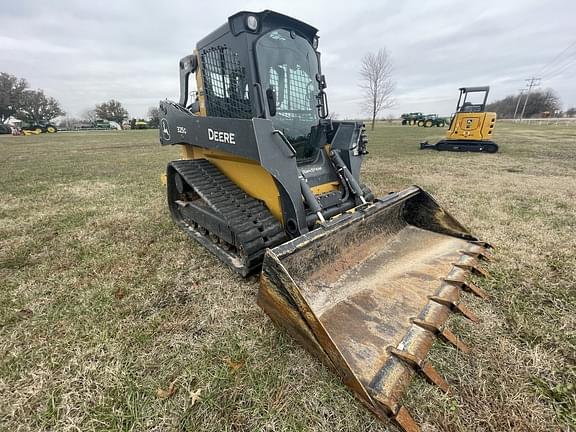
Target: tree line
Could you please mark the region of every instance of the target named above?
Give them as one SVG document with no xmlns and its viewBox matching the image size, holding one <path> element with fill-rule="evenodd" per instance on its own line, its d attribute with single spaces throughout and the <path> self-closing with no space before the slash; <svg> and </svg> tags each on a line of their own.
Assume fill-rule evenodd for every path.
<svg viewBox="0 0 576 432">
<path fill-rule="evenodd" d="M 538 90 L 530 92 L 529 97 L 525 94 L 511 95 L 491 103 L 486 106 L 487 111 L 496 112 L 499 118 L 519 118 L 524 108 L 523 118 L 538 117 L 553 117 L 562 115 L 560 98 L 554 90 L 550 89 L 545 90 Z M 576 115 L 576 108 L 570 108 L 564 114 L 571 116 Z"/>
<path fill-rule="evenodd" d="M 42 89 L 30 90 L 28 81 L 0 71 L 0 124 L 4 123 L 12 116 L 29 123 L 48 122 L 65 114 L 60 104 L 55 98 L 45 95 Z M 392 79 L 392 60 L 385 49 L 381 49 L 376 52 L 369 52 L 361 59 L 359 86 L 361 90 L 361 110 L 369 115 L 373 129 L 376 118 L 382 110 L 393 106 L 395 102 L 392 96 L 396 84 Z M 539 115 L 556 116 L 560 114 L 560 97 L 551 89 L 530 92 L 523 117 L 527 118 Z M 98 119 L 113 121 L 121 125 L 129 116 L 128 112 L 118 100 L 111 99 L 83 112 L 83 120 L 93 123 Z M 512 118 L 520 113 L 524 107 L 526 95 L 510 95 L 487 105 L 487 111 L 496 112 L 500 118 Z M 160 118 L 158 107 L 151 107 L 148 111 L 149 125 L 158 128 Z M 567 109 L 565 115 L 576 116 L 576 108 Z M 67 123 L 77 122 L 79 120 L 68 118 Z M 330 117 L 335 117 L 336 113 L 331 113 Z"/>
<path fill-rule="evenodd" d="M 29 90 L 27 81 L 6 73 L 0 73 L 0 123 L 4 123 L 12 116 L 30 123 L 47 122 L 65 114 L 60 105 L 54 98 L 45 96 L 42 90 Z M 395 84 L 392 80 L 392 62 L 386 50 L 381 48 L 378 52 L 366 54 L 362 59 L 360 73 L 361 78 L 359 84 L 362 94 L 361 109 L 371 117 L 373 129 L 377 115 L 384 109 L 391 107 L 394 102 L 392 96 Z M 69 125 L 79 123 L 83 120 L 94 124 L 98 119 L 113 121 L 121 125 L 129 116 L 128 112 L 119 101 L 112 99 L 84 111 L 81 120 L 68 117 L 63 121 Z M 150 127 L 158 127 L 160 119 L 158 107 L 151 107 L 148 111 L 149 123 Z M 330 117 L 335 118 L 335 113 L 331 113 Z"/>
<path fill-rule="evenodd" d="M 30 124 L 47 123 L 66 114 L 58 101 L 54 98 L 46 95 L 42 89 L 30 90 L 28 80 L 0 71 L 0 124 L 4 124 L 9 119 L 13 117 Z M 121 125 L 123 121 L 129 118 L 128 112 L 119 101 L 112 99 L 111 100 L 98 104 L 94 108 L 84 111 L 83 120 L 93 123 L 98 119 L 116 122 Z M 150 127 L 158 127 L 159 121 L 159 109 L 152 106 L 148 111 L 149 123 Z M 74 119 L 68 119 L 68 122 L 79 121 Z"/>
<path fill-rule="evenodd" d="M 29 123 L 48 122 L 65 114 L 58 101 L 52 97 L 45 96 L 43 90 L 30 90 L 27 81 L 6 73 L 0 73 L 0 123 L 4 123 L 12 116 Z M 384 109 L 393 105 L 392 94 L 396 84 L 392 81 L 392 62 L 385 49 L 380 49 L 377 53 L 367 53 L 362 59 L 360 71 L 360 86 L 362 93 L 362 110 L 370 115 L 373 129 L 377 115 Z M 93 123 L 98 119 L 113 121 L 121 125 L 129 116 L 128 112 L 119 101 L 111 99 L 83 112 L 83 120 Z M 160 118 L 158 108 L 151 107 L 148 112 L 150 126 L 158 127 Z M 79 123 L 77 119 L 67 118 L 64 123 L 70 124 Z M 332 113 L 332 118 L 336 115 Z"/>
</svg>

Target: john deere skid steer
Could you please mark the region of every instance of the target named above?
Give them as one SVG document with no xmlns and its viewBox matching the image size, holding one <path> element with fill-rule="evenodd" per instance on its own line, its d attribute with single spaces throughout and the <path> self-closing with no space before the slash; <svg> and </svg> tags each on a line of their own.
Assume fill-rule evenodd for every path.
<svg viewBox="0 0 576 432">
<path fill-rule="evenodd" d="M 430 195 L 416 186 L 378 198 L 360 181 L 360 166 L 368 148 L 363 122 L 327 120 L 326 80 L 320 69 L 317 30 L 301 21 L 270 11 L 258 13 L 240 12 L 198 43 L 195 52 L 180 61 L 180 101 L 161 101 L 160 138 L 162 145 L 181 145 L 181 159 L 169 163 L 166 174 L 168 204 L 174 221 L 190 236 L 243 276 L 260 272 L 258 303 L 266 313 L 334 372 L 379 419 L 393 421 L 407 432 L 419 429 L 401 402 L 402 394 L 416 371 L 447 392 L 449 386 L 425 359 L 437 336 L 465 351 L 469 350 L 444 324 L 452 311 L 476 319 L 462 303 L 463 289 L 484 297 L 484 293 L 467 279 L 471 272 L 485 274 L 478 260 L 488 256 L 488 244 L 480 241 L 436 203 Z M 195 76 L 196 96 L 189 101 L 189 78 Z"/>
</svg>

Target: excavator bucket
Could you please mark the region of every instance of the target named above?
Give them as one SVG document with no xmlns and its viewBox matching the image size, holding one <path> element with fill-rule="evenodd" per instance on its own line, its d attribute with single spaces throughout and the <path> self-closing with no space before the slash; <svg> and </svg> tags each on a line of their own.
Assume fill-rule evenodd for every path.
<svg viewBox="0 0 576 432">
<path fill-rule="evenodd" d="M 355 211 L 342 214 L 315 230 L 267 251 L 264 260 L 258 299 L 258 303 L 275 323 L 283 327 L 301 344 L 335 372 L 365 405 L 381 420 L 391 420 L 405 431 L 418 431 L 419 427 L 401 402 L 401 397 L 414 374 L 419 373 L 446 393 L 450 387 L 425 358 L 437 336 L 466 352 L 469 348 L 445 326 L 451 312 L 460 313 L 473 321 L 478 319 L 462 302 L 462 289 L 485 298 L 484 292 L 468 280 L 471 273 L 487 275 L 479 263 L 480 259 L 489 258 L 490 245 L 475 238 L 457 221 L 440 207 L 429 194 L 417 187 L 412 187 L 400 192 L 391 194 Z"/>
</svg>

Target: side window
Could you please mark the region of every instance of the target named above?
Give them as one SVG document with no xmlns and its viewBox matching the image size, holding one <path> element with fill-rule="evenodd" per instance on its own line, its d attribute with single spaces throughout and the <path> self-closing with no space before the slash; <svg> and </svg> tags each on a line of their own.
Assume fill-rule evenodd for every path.
<svg viewBox="0 0 576 432">
<path fill-rule="evenodd" d="M 201 55 L 202 69 L 202 74 L 206 99 L 207 112 L 209 116 L 252 119 L 252 110 L 249 98 L 249 91 L 245 67 L 240 64 L 238 55 L 225 46 L 216 46 L 203 50 Z"/>
</svg>

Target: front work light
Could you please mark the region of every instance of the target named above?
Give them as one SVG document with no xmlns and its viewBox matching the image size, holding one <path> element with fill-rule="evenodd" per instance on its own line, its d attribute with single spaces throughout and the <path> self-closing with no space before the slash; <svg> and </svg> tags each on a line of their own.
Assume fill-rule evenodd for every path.
<svg viewBox="0 0 576 432">
<path fill-rule="evenodd" d="M 256 31 L 256 30 L 258 26 L 258 21 L 256 17 L 252 15 L 249 15 L 246 20 L 246 24 L 249 30 L 250 29 L 252 31 Z"/>
</svg>

